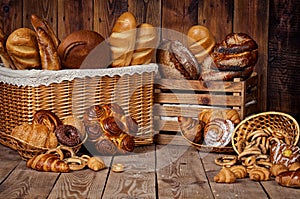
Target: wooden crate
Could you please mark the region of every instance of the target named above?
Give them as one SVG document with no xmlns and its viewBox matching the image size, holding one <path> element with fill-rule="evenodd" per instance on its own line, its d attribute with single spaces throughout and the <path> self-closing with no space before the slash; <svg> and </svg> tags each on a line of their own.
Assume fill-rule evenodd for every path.
<svg viewBox="0 0 300 199">
<path fill-rule="evenodd" d="M 198 114 L 204 109 L 210 108 L 217 109 L 236 109 L 240 115 L 241 119 L 258 111 L 258 75 L 254 72 L 251 77 L 244 81 L 238 78 L 237 78 L 232 81 L 222 82 L 224 81 L 212 81 L 206 82 L 195 80 L 182 80 L 160 79 L 155 80 L 154 119 L 155 140 L 157 143 L 164 144 L 169 143 L 179 131 L 179 126 L 177 120 L 178 115 L 197 118 Z M 181 137 L 177 142 L 180 142 Z"/>
</svg>

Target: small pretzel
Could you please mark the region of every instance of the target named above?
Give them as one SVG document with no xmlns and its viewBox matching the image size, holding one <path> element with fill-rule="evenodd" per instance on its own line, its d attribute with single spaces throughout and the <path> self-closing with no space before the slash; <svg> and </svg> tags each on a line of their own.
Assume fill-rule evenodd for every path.
<svg viewBox="0 0 300 199">
<path fill-rule="evenodd" d="M 255 163 L 258 165 L 270 167 L 273 165 L 271 162 L 264 160 L 260 160 Z"/>
<path fill-rule="evenodd" d="M 85 155 L 85 154 L 80 157 L 87 162 L 88 162 L 88 161 L 91 157 L 89 155 Z"/>
<path fill-rule="evenodd" d="M 64 155 L 62 151 L 61 152 L 60 148 L 56 147 L 58 148 L 53 148 L 48 150 L 46 153 L 47 154 L 53 153 L 58 155 L 61 161 L 62 160 L 64 159 Z"/>
<path fill-rule="evenodd" d="M 59 145 L 61 146 L 56 147 L 63 151 L 64 150 L 70 153 L 70 157 L 76 156 L 75 155 L 75 153 L 71 147 L 66 147 L 68 146 Z"/>
<path fill-rule="evenodd" d="M 87 163 L 84 158 L 78 157 L 79 156 L 75 156 L 65 159 L 65 161 L 69 166 L 70 170 L 73 170 L 74 171 L 83 169 L 87 164 Z"/>
<path fill-rule="evenodd" d="M 252 166 L 256 163 L 256 159 L 254 155 L 250 156 L 246 158 L 245 159 L 242 164 L 247 167 Z"/>
<path fill-rule="evenodd" d="M 237 160 L 237 156 L 231 156 L 227 155 L 229 156 L 222 156 L 215 159 L 215 164 L 219 165 L 220 166 L 224 166 L 229 167 L 235 164 L 236 164 Z"/>
</svg>

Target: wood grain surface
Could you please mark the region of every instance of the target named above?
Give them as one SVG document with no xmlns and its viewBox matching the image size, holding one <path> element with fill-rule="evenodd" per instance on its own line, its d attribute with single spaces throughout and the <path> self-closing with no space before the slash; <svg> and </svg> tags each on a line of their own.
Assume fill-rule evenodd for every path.
<svg viewBox="0 0 300 199">
<path fill-rule="evenodd" d="M 255 69 L 260 77 L 259 107 L 261 111 L 272 110 L 287 112 L 300 120 L 299 95 L 300 90 L 299 85 L 299 52 L 299 1 L 289 0 L 273 0 L 269 1 L 249 0 L 242 1 L 238 0 L 218 0 L 214 1 L 206 0 L 185 0 L 181 1 L 163 0 L 109 0 L 105 1 L 99 0 L 47 0 L 43 1 L 37 0 L 0 0 L 0 27 L 7 35 L 17 28 L 24 27 L 32 28 L 30 22 L 30 14 L 34 13 L 48 20 L 60 39 L 77 30 L 84 29 L 91 29 L 96 31 L 106 38 L 108 37 L 116 19 L 124 12 L 129 11 L 135 15 L 138 23 L 146 22 L 167 30 L 162 32 L 162 37 L 183 40 L 188 30 L 192 25 L 199 24 L 207 26 L 214 35 L 217 41 L 221 41 L 229 32 L 245 32 L 255 39 L 259 47 L 259 59 Z"/>
</svg>

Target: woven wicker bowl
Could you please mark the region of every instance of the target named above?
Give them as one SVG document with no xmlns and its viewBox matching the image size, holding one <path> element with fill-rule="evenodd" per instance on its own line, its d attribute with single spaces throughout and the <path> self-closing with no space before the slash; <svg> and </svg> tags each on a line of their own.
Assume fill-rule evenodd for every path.
<svg viewBox="0 0 300 199">
<path fill-rule="evenodd" d="M 246 118 L 238 124 L 234 130 L 232 137 L 232 145 L 237 154 L 241 153 L 244 149 L 238 149 L 237 144 L 238 146 L 239 141 L 244 140 L 246 139 L 247 135 L 255 131 L 260 130 L 268 129 L 272 131 L 281 130 L 283 130 L 288 133 L 288 134 L 292 139 L 291 144 L 295 145 L 298 143 L 299 137 L 299 126 L 296 120 L 291 116 L 285 113 L 279 112 L 269 111 L 271 112 L 264 112 L 250 116 Z"/>
</svg>

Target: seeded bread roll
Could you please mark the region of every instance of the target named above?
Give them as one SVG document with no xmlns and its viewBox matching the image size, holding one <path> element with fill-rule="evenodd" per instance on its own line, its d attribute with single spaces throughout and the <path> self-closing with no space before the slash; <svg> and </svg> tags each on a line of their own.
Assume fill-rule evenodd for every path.
<svg viewBox="0 0 300 199">
<path fill-rule="evenodd" d="M 9 55 L 14 65 L 17 69 L 39 69 L 41 66 L 40 58 L 37 39 L 36 37 L 36 33 L 32 30 L 28 28 L 19 28 L 12 32 L 8 37 L 6 43 L 6 48 Z"/>
<path fill-rule="evenodd" d="M 135 46 L 136 36 L 136 28 L 137 24 L 135 16 L 132 13 L 128 12 L 124 12 L 116 21 L 116 22 L 113 27 L 112 32 L 110 36 L 109 41 L 111 49 L 112 57 L 112 62 L 111 66 L 114 67 L 121 67 L 130 65 L 132 58 Z"/>
<path fill-rule="evenodd" d="M 198 62 L 198 63 L 202 63 L 203 59 L 207 56 L 209 55 L 216 43 L 215 39 L 211 32 L 209 31 L 207 27 L 200 25 L 193 25 L 188 31 L 188 46 L 189 50 L 193 53 L 196 58 Z"/>
<path fill-rule="evenodd" d="M 130 65 L 133 65 L 146 64 L 150 63 L 154 53 L 157 46 L 158 38 L 157 32 L 156 30 L 151 24 L 143 23 L 137 27 L 137 31 L 135 48 Z"/>
</svg>

